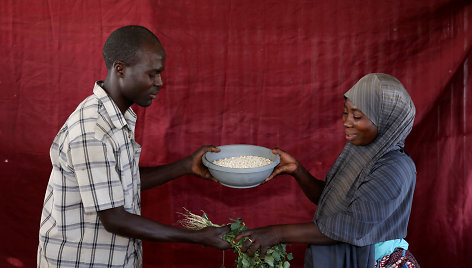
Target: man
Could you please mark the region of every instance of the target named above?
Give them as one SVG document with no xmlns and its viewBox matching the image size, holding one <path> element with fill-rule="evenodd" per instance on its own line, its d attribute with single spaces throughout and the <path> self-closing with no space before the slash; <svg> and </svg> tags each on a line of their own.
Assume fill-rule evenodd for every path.
<svg viewBox="0 0 472 268">
<path fill-rule="evenodd" d="M 153 241 L 198 243 L 222 249 L 230 248 L 229 244 L 221 239 L 227 228 L 206 228 L 200 231 L 191 231 L 162 224 L 140 216 L 140 190 L 148 189 L 167 182 L 182 175 L 191 174 L 208 179 L 212 179 L 207 169 L 202 165 L 201 158 L 206 151 L 219 151 L 214 146 L 203 146 L 191 155 L 179 161 L 163 166 L 144 168 L 138 168 L 141 147 L 134 139 L 134 131 L 136 116 L 130 107 L 134 103 L 144 107 L 151 105 L 162 85 L 161 73 L 164 69 L 166 55 L 160 42 L 155 35 L 144 27 L 131 25 L 119 28 L 110 35 L 103 48 L 103 54 L 107 70 L 106 80 L 96 82 L 92 95 L 85 99 L 70 116 L 55 138 L 50 150 L 50 154 L 53 167 L 46 192 L 40 227 L 40 240 L 38 250 L 38 267 L 142 267 L 142 248 L 141 239 Z"/>
</svg>

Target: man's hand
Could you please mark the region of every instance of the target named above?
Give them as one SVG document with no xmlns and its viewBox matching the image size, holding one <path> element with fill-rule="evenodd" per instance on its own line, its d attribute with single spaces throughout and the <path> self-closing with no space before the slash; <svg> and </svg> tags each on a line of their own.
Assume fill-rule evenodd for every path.
<svg viewBox="0 0 472 268">
<path fill-rule="evenodd" d="M 199 242 L 204 245 L 213 247 L 224 250 L 226 249 L 230 249 L 231 245 L 227 242 L 223 240 L 223 235 L 230 231 L 230 227 L 228 226 L 224 226 L 222 227 L 207 227 L 199 231 L 200 238 Z"/>
<path fill-rule="evenodd" d="M 207 152 L 218 152 L 221 150 L 212 145 L 202 146 L 192 154 L 178 161 L 165 165 L 153 167 L 140 167 L 141 183 L 141 189 L 144 190 L 152 188 L 156 186 L 161 185 L 175 178 L 190 174 L 215 181 L 218 181 L 214 178 L 213 178 L 207 168 L 202 164 L 202 156 Z"/>
<path fill-rule="evenodd" d="M 196 243 L 221 249 L 228 249 L 232 246 L 222 239 L 223 235 L 231 230 L 229 226 L 219 227 L 208 227 L 197 231 L 179 228 L 154 221 L 145 217 L 127 212 L 122 205 L 118 207 L 97 212 L 103 225 L 108 232 L 127 237 L 131 237 L 145 240 L 161 242 L 177 242 Z"/>
</svg>

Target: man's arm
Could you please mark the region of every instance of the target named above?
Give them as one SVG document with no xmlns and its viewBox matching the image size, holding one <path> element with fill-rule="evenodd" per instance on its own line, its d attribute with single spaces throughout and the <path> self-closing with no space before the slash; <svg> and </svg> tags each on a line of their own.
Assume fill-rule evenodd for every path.
<svg viewBox="0 0 472 268">
<path fill-rule="evenodd" d="M 210 179 L 216 181 L 211 175 L 206 167 L 202 164 L 202 157 L 207 151 L 218 152 L 221 150 L 211 145 L 201 147 L 191 155 L 173 163 L 155 167 L 140 167 L 141 190 L 144 190 L 152 188 L 163 184 L 171 180 L 181 176 L 190 174 L 207 179 Z"/>
<path fill-rule="evenodd" d="M 165 242 L 175 242 L 196 243 L 214 247 L 221 249 L 227 249 L 231 247 L 226 241 L 222 240 L 222 235 L 229 231 L 229 227 L 224 227 L 220 228 L 210 227 L 197 231 L 187 230 L 156 222 L 145 217 L 126 212 L 122 206 L 97 212 L 102 223 L 107 231 L 118 235 L 152 241 Z"/>
<path fill-rule="evenodd" d="M 171 180 L 184 175 L 191 174 L 189 169 L 188 158 L 185 158 L 178 161 L 165 165 L 154 167 L 140 167 L 141 190 L 149 189 L 163 184 Z"/>
</svg>

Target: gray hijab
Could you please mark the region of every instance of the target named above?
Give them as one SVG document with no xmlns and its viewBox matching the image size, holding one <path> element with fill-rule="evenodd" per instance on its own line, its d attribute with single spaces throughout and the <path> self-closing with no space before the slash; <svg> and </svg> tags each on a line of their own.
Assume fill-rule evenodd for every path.
<svg viewBox="0 0 472 268">
<path fill-rule="evenodd" d="M 372 143 L 364 146 L 357 146 L 347 143 L 327 175 L 325 188 L 321 196 L 315 216 L 315 220 L 321 232 L 333 239 L 360 246 L 371 244 L 382 241 L 380 237 L 369 237 L 369 229 L 371 225 L 364 223 L 369 222 L 369 210 L 364 214 L 352 211 L 351 205 L 357 189 L 366 179 L 375 163 L 388 152 L 403 148 L 405 140 L 412 128 L 415 115 L 415 107 L 409 95 L 401 83 L 394 76 L 378 73 L 365 75 L 344 95 L 378 127 L 378 135 Z"/>
</svg>

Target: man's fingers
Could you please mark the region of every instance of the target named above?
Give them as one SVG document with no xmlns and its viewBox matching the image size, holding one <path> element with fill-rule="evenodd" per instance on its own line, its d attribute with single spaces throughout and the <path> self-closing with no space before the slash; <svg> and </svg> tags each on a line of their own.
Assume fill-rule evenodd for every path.
<svg viewBox="0 0 472 268">
<path fill-rule="evenodd" d="M 208 153 L 208 151 L 215 152 L 220 152 L 221 150 L 213 145 L 209 145 L 205 146 L 207 148 L 205 148 Z"/>
</svg>

